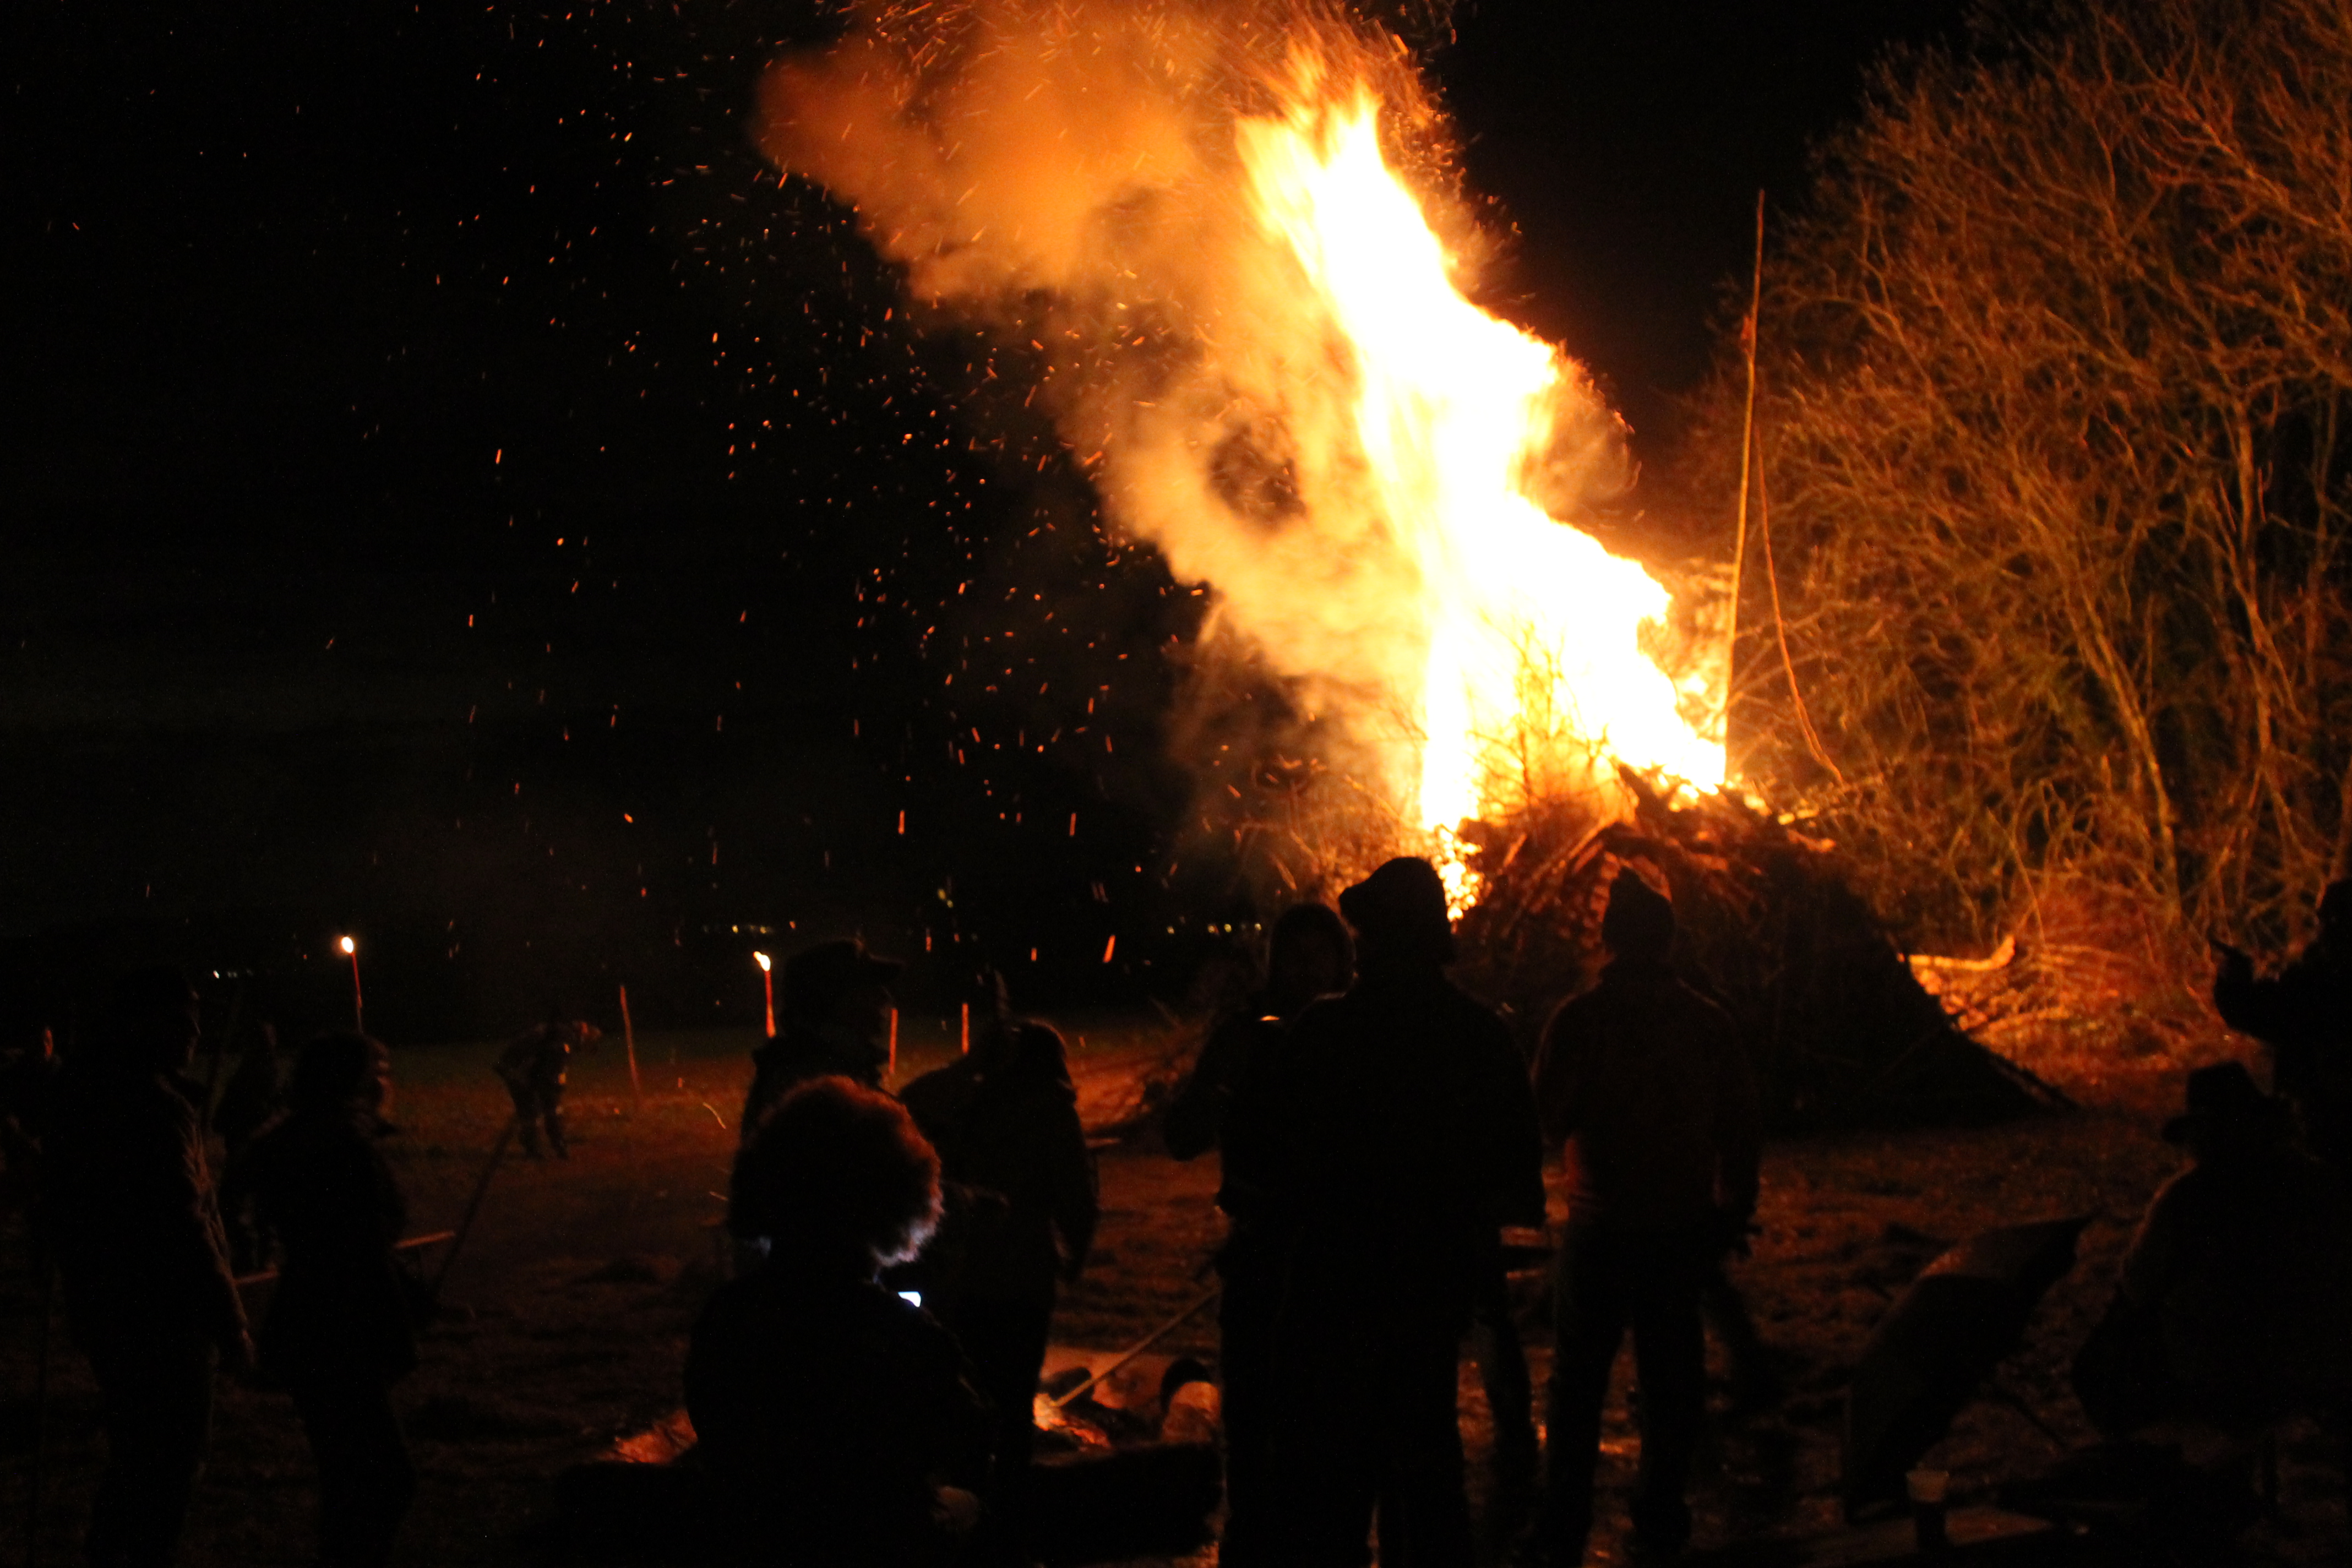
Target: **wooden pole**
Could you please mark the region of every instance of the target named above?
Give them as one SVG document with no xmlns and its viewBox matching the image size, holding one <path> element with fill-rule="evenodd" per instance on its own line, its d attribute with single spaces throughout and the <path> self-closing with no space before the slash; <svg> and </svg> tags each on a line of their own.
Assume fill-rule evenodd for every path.
<svg viewBox="0 0 2352 1568">
<path fill-rule="evenodd" d="M 500 1132 L 477 1182 L 458 1226 L 452 1236 L 451 1244 L 430 1286 L 429 1294 L 436 1300 L 476 1221 L 492 1178 L 520 1124 L 520 1112 L 516 1112 L 509 1117 Z"/>
<path fill-rule="evenodd" d="M 39 1562 L 39 1520 L 46 1479 L 46 1419 L 53 1334 L 55 1270 L 45 1254 L 36 1257 L 40 1280 L 37 1294 L 40 1314 L 33 1418 L 35 1423 L 33 1457 L 26 1504 L 25 1568 L 37 1568 Z"/>
<path fill-rule="evenodd" d="M 1054 1408 L 1060 1409 L 1077 1400 L 1104 1380 L 1118 1372 L 1219 1298 L 1222 1293 L 1222 1285 L 1210 1289 L 1181 1311 L 1129 1347 L 1108 1364 L 1066 1393 L 1050 1400 Z"/>
<path fill-rule="evenodd" d="M 618 985 L 619 1006 L 624 1025 L 625 1043 L 633 1091 L 633 1098 L 638 1108 L 642 1107 L 643 1094 L 636 1054 L 635 1049 L 633 1026 L 625 984 Z"/>
<path fill-rule="evenodd" d="M 1756 384 L 1756 367 L 1760 320 L 1760 286 L 1764 247 L 1766 194 L 1759 188 L 1756 202 L 1754 265 L 1750 310 L 1742 327 L 1747 378 L 1742 444 L 1742 471 L 1739 479 L 1734 574 L 1725 645 L 1725 737 L 1727 754 L 1729 743 L 1729 710 L 1732 698 L 1740 596 L 1747 535 Z"/>
<path fill-rule="evenodd" d="M 395 1252 L 416 1250 L 454 1239 L 458 1233 L 446 1230 L 401 1239 L 394 1244 L 393 1248 Z M 274 1267 L 252 1274 L 236 1277 L 233 1283 L 241 1289 L 274 1281 L 279 1278 L 279 1270 Z"/>
</svg>

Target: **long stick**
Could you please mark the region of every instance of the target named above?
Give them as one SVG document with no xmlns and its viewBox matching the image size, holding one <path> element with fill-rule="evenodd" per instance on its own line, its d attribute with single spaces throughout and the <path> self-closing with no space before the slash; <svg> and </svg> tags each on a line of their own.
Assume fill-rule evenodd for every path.
<svg viewBox="0 0 2352 1568">
<path fill-rule="evenodd" d="M 623 1022 L 627 1061 L 632 1083 L 633 1098 L 637 1106 L 642 1107 L 643 1094 L 634 1039 L 634 1033 L 625 984 L 618 985 L 619 1005 Z"/>
<path fill-rule="evenodd" d="M 1067 1393 L 1050 1401 L 1055 1409 L 1064 1408 L 1140 1355 L 1175 1329 L 1194 1316 L 1222 1294 L 1222 1285 L 1210 1289 L 1179 1313 L 1160 1325 L 1103 1368 Z"/>
<path fill-rule="evenodd" d="M 402 1239 L 392 1245 L 394 1252 L 418 1249 L 455 1238 L 457 1232 L 446 1230 Z M 273 1281 L 279 1278 L 279 1270 L 273 1268 L 249 1275 L 236 1277 L 233 1283 L 240 1288 Z"/>
<path fill-rule="evenodd" d="M 1729 716 L 1738 623 L 1739 598 L 1744 572 L 1744 558 L 1747 535 L 1758 344 L 1760 334 L 1760 287 L 1765 230 L 1765 191 L 1759 189 L 1756 205 L 1756 243 L 1750 308 L 1742 333 L 1747 372 L 1746 402 L 1743 422 L 1742 465 L 1738 492 L 1735 564 L 1725 646 L 1725 713 L 1727 747 L 1729 742 Z"/>
<path fill-rule="evenodd" d="M 511 1115 L 501 1131 L 478 1180 L 459 1225 L 452 1237 L 451 1244 L 430 1286 L 429 1295 L 437 1298 L 477 1219 L 492 1178 L 520 1124 L 520 1112 Z"/>
<path fill-rule="evenodd" d="M 36 1261 L 41 1276 L 38 1296 L 41 1311 L 34 1409 L 34 1448 L 26 1520 L 25 1568 L 37 1568 L 39 1558 L 39 1516 L 45 1480 L 46 1444 L 46 1417 L 53 1333 L 55 1271 L 45 1256 Z"/>
</svg>

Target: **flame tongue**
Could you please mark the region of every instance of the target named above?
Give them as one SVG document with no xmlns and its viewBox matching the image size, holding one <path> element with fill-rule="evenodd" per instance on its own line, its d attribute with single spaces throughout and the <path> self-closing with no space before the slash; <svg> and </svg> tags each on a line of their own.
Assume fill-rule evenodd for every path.
<svg viewBox="0 0 2352 1568">
<path fill-rule="evenodd" d="M 1664 614 L 1668 595 L 1637 563 L 1610 555 L 1591 537 L 1551 519 L 1517 487 L 1517 477 L 1541 455 L 1552 430 L 1549 410 L 1571 371 L 1550 347 L 1477 309 L 1454 288 L 1444 247 L 1379 147 L 1377 101 L 1361 90 L 1340 108 L 1300 104 L 1284 117 L 1244 120 L 1236 126 L 1239 150 L 1260 219 L 1285 240 L 1354 355 L 1356 433 L 1388 536 L 1416 569 L 1424 647 L 1419 691 L 1395 694 L 1419 723 L 1416 819 L 1442 836 L 1489 807 L 1508 750 L 1523 768 L 1529 728 L 1706 786 L 1724 779 L 1722 745 L 1696 733 L 1679 714 L 1675 683 L 1639 649 L 1640 626 Z"/>
</svg>

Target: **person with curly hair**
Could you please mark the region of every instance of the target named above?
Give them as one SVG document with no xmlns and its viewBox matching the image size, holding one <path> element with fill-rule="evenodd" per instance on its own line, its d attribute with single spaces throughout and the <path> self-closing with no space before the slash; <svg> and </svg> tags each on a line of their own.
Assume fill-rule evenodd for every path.
<svg viewBox="0 0 2352 1568">
<path fill-rule="evenodd" d="M 940 1215 L 939 1158 L 897 1100 L 840 1077 L 820 1077 L 790 1091 L 752 1131 L 735 1164 L 728 1223 L 764 1260 L 715 1293 L 693 1332 L 685 1375 L 687 1405 L 716 1494 L 723 1561 L 907 1568 L 949 1562 L 976 1521 L 990 1463 L 990 1416 L 956 1342 L 927 1314 L 877 1282 L 880 1268 L 913 1256 L 928 1237 Z"/>
</svg>

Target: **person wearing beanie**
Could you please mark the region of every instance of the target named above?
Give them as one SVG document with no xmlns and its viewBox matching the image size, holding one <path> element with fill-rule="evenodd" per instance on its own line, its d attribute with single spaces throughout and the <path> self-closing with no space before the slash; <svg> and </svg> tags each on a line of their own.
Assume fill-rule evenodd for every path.
<svg viewBox="0 0 2352 1568">
<path fill-rule="evenodd" d="M 1636 1556 L 1663 1562 L 1681 1553 L 1691 1531 L 1685 1487 L 1704 1416 L 1705 1363 L 1701 1294 L 1724 1253 L 1743 1238 L 1759 1194 L 1759 1112 L 1756 1089 L 1733 1023 L 1723 1011 L 1676 977 L 1669 963 L 1676 925 L 1671 902 L 1629 867 L 1616 875 L 1601 929 L 1609 961 L 1593 988 L 1562 1005 L 1546 1028 L 1535 1070 L 1535 1094 L 1547 1142 L 1563 1146 L 1570 1215 L 1554 1267 L 1556 1350 L 1546 1442 L 1546 1498 L 1530 1542 L 1536 1562 L 1579 1564 L 1592 1521 L 1594 1474 L 1610 1371 L 1627 1330 L 1633 1335 L 1640 1390 L 1641 1474 L 1633 1508 Z"/>
<path fill-rule="evenodd" d="M 795 1087 L 821 1077 L 838 1076 L 870 1089 L 880 1089 L 887 1058 L 886 1035 L 892 1002 L 889 985 L 902 965 L 869 952 L 859 940 L 824 942 L 798 952 L 782 964 L 778 1035 L 752 1052 L 754 1070 L 739 1125 L 740 1140 L 747 1144 L 767 1115 Z"/>
<path fill-rule="evenodd" d="M 2330 882 L 2317 902 L 2315 935 L 2291 963 L 2274 976 L 2257 978 L 2249 954 L 2232 947 L 2220 947 L 2222 963 L 2210 993 L 2217 1010 L 2231 1028 L 2261 1040 L 2269 1054 L 2273 1088 L 2293 1109 L 2305 1150 L 2352 1182 L 2352 879 Z"/>
<path fill-rule="evenodd" d="M 1445 978 L 1454 950 L 1443 883 L 1427 859 L 1393 858 L 1339 897 L 1339 910 L 1357 938 L 1358 979 L 1345 994 L 1307 1005 L 1284 1037 L 1260 1051 L 1226 1121 L 1225 1202 L 1236 1223 L 1265 1237 L 1283 1264 L 1272 1338 L 1269 1560 L 1294 1568 L 1355 1568 L 1368 1561 L 1366 1541 L 1377 1521 L 1383 1558 L 1434 1568 L 1467 1568 L 1474 1555 L 1456 1410 L 1457 1358 L 1481 1272 L 1503 1226 L 1542 1223 L 1541 1145 L 1523 1063 L 1499 1017 Z"/>
<path fill-rule="evenodd" d="M 260 1369 L 291 1394 L 318 1465 L 320 1498 L 319 1562 L 331 1568 L 373 1568 L 389 1562 L 399 1526 L 415 1495 L 417 1476 L 390 1398 L 392 1384 L 415 1368 L 423 1293 L 395 1252 L 406 1221 L 404 1198 L 378 1142 L 389 1090 L 390 1057 L 382 1045 L 362 1034 L 343 1032 L 322 1035 L 303 1046 L 289 1079 L 287 1112 L 257 1137 L 229 1179 L 250 1194 L 263 1230 L 280 1250 L 280 1276 L 259 1341 Z"/>
</svg>

